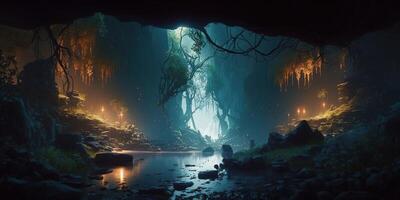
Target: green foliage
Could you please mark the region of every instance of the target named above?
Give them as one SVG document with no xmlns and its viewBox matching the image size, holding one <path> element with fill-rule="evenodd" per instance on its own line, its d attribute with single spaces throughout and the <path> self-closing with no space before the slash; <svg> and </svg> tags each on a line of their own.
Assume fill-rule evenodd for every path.
<svg viewBox="0 0 400 200">
<path fill-rule="evenodd" d="M 160 99 L 159 100 L 159 105 L 163 105 L 171 98 L 175 96 L 179 93 L 185 90 L 188 82 L 190 78 L 189 77 L 189 73 L 188 68 L 186 64 L 183 59 L 179 55 L 174 53 L 170 53 L 165 63 L 164 70 L 163 68 L 161 80 L 159 86 Z"/>
<path fill-rule="evenodd" d="M 41 162 L 45 164 L 47 164 L 53 167 L 59 171 L 63 173 L 68 173 L 81 174 L 85 173 L 88 169 L 87 163 L 85 161 L 79 153 L 73 152 L 69 152 L 52 147 L 44 147 L 46 148 L 41 148 L 35 151 L 34 154 L 37 160 L 38 158 L 39 162 Z"/>
<path fill-rule="evenodd" d="M 295 146 L 287 148 L 276 149 L 268 152 L 264 154 L 269 160 L 282 159 L 288 160 L 289 159 L 294 156 L 302 155 L 307 154 L 307 151 L 313 146 L 311 145 L 306 145 L 302 146 Z"/>
<path fill-rule="evenodd" d="M 192 51 L 199 55 L 201 54 L 201 51 L 205 46 L 206 45 L 204 37 L 201 31 L 194 29 L 189 29 L 189 36 L 194 42 L 191 48 Z"/>
<path fill-rule="evenodd" d="M 238 160 L 243 160 L 247 158 L 251 158 L 252 157 L 261 155 L 260 150 L 260 148 L 253 148 L 255 149 L 244 150 L 237 152 L 234 154 L 234 158 Z"/>
<path fill-rule="evenodd" d="M 234 158 L 241 160 L 251 157 L 257 156 L 261 156 L 265 158 L 267 160 L 272 161 L 278 159 L 282 159 L 287 160 L 294 156 L 302 155 L 307 154 L 308 150 L 315 145 L 304 145 L 302 146 L 296 146 L 285 148 L 281 148 L 273 150 L 263 153 L 260 148 L 256 148 L 254 149 L 241 151 L 234 154 Z"/>
<path fill-rule="evenodd" d="M 176 54 L 172 54 L 166 63 L 166 67 L 165 74 L 167 79 L 173 81 L 174 88 L 179 88 L 187 84 L 187 83 L 189 79 L 188 68 L 185 63 L 183 59 L 178 55 Z"/>
</svg>

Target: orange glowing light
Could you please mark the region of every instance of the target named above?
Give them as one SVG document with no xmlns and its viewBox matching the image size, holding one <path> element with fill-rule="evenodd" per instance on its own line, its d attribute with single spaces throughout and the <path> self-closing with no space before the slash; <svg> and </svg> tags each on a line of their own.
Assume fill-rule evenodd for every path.
<svg viewBox="0 0 400 200">
<path fill-rule="evenodd" d="M 104 106 L 101 107 L 101 112 L 103 113 L 105 110 Z"/>
<path fill-rule="evenodd" d="M 292 62 L 285 66 L 285 67 L 278 82 L 281 90 L 286 90 L 290 84 L 291 85 L 293 86 L 295 82 L 297 82 L 297 86 L 298 88 L 302 87 L 306 87 L 310 86 L 310 83 L 313 78 L 314 80 L 314 76 L 323 74 L 322 73 L 322 63 L 321 58 L 316 59 L 310 58 L 302 60 L 296 60 Z"/>
<path fill-rule="evenodd" d="M 326 107 L 326 103 L 324 101 L 322 104 L 323 109 L 324 108 Z"/>
<path fill-rule="evenodd" d="M 303 107 L 302 114 L 306 114 L 306 109 L 304 108 Z"/>
<path fill-rule="evenodd" d="M 121 119 L 123 117 L 123 113 L 121 111 L 119 115 L 120 117 Z"/>
<path fill-rule="evenodd" d="M 120 183 L 123 183 L 124 181 L 125 172 L 124 174 L 124 168 L 120 168 L 119 179 L 120 179 Z"/>
<path fill-rule="evenodd" d="M 297 109 L 297 114 L 300 114 L 300 108 Z"/>
</svg>

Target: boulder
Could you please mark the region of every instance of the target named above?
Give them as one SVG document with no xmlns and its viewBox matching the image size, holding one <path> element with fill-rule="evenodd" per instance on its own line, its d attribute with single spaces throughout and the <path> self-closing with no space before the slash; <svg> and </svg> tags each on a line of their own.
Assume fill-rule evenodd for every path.
<svg viewBox="0 0 400 200">
<path fill-rule="evenodd" d="M 97 153 L 94 159 L 94 160 L 97 165 L 106 166 L 126 166 L 133 165 L 133 156 L 132 156 L 128 154 L 112 153 L 107 153 L 109 152 L 105 153 Z"/>
<path fill-rule="evenodd" d="M 187 181 L 189 182 L 177 182 L 173 183 L 173 186 L 175 190 L 184 190 L 188 187 L 190 187 L 194 185 L 195 184 L 191 181 Z"/>
<path fill-rule="evenodd" d="M 298 124 L 296 128 L 285 135 L 275 132 L 271 132 L 269 135 L 267 144 L 265 145 L 261 148 L 261 152 L 265 152 L 279 148 L 286 148 L 292 146 L 297 146 L 311 144 L 315 144 L 323 142 L 324 138 L 324 136 L 317 130 L 313 131 L 307 122 L 307 121 L 303 120 Z M 316 153 L 321 150 L 319 149 L 315 149 L 316 152 L 312 153 Z"/>
<path fill-rule="evenodd" d="M 206 148 L 202 151 L 203 155 L 209 156 L 207 155 L 213 155 L 214 153 L 214 149 L 212 147 L 208 147 Z"/>
<path fill-rule="evenodd" d="M 25 65 L 19 76 L 21 89 L 29 101 L 36 104 L 47 106 L 57 105 L 58 99 L 58 93 L 56 85 L 55 75 L 56 63 L 54 59 L 50 57 L 51 58 L 45 59 L 39 59 Z"/>
<path fill-rule="evenodd" d="M 214 179 L 218 178 L 218 170 L 208 170 L 206 171 L 202 171 L 198 173 L 198 178 L 201 179 Z"/>
<path fill-rule="evenodd" d="M 101 175 L 111 173 L 113 172 L 113 170 L 109 168 L 98 168 L 94 169 L 94 170 L 92 174 L 95 175 Z"/>
<path fill-rule="evenodd" d="M 223 144 L 225 145 L 222 145 L 221 152 L 221 156 L 222 154 L 223 159 L 231 159 L 233 156 L 233 150 L 231 146 L 227 144 Z"/>
<path fill-rule="evenodd" d="M 277 148 L 281 146 L 284 142 L 285 141 L 285 137 L 282 135 L 276 132 L 271 132 L 269 135 L 268 139 L 268 143 L 267 143 L 271 149 Z"/>
<path fill-rule="evenodd" d="M 313 131 L 307 122 L 308 121 L 302 120 L 293 131 L 289 132 L 285 139 L 285 143 L 289 145 L 303 145 L 308 144 L 319 143 L 323 141 L 324 139 L 323 135 L 318 131 Z"/>
<path fill-rule="evenodd" d="M 89 175 L 88 178 L 94 180 L 103 180 L 104 177 L 100 175 Z"/>
</svg>

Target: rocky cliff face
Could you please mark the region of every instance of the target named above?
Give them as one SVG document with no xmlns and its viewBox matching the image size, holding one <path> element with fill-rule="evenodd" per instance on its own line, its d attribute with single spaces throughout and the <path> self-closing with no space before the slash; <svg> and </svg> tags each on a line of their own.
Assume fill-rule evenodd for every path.
<svg viewBox="0 0 400 200">
<path fill-rule="evenodd" d="M 38 60 L 27 65 L 22 72 L 18 84 L 14 86 L 8 86 L 1 88 L 0 97 L 0 127 L 1 137 L 13 140 L 16 144 L 24 145 L 31 147 L 39 146 L 49 144 L 53 142 L 57 133 L 60 129 L 57 119 L 57 92 L 54 77 L 54 62 L 47 60 Z"/>
</svg>

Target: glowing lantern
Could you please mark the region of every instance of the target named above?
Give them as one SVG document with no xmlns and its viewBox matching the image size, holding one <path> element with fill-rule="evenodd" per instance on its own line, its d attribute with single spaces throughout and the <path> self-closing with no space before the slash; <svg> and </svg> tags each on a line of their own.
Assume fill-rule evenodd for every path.
<svg viewBox="0 0 400 200">
<path fill-rule="evenodd" d="M 297 109 L 297 113 L 299 116 L 300 112 L 300 108 Z"/>
<path fill-rule="evenodd" d="M 306 109 L 304 108 L 303 107 L 302 114 L 306 114 Z"/>
<path fill-rule="evenodd" d="M 101 108 L 101 112 L 104 113 L 105 109 L 103 105 Z"/>
<path fill-rule="evenodd" d="M 324 101 L 322 104 L 323 109 L 324 108 L 326 107 L 326 103 Z"/>
</svg>

